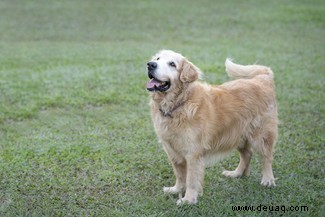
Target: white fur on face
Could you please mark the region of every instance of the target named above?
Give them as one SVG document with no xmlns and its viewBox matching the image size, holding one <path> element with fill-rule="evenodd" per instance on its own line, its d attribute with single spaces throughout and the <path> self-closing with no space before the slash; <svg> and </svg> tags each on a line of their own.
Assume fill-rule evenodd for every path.
<svg viewBox="0 0 325 217">
<path fill-rule="evenodd" d="M 185 59 L 182 55 L 172 51 L 168 50 L 163 50 L 158 53 L 152 58 L 152 62 L 156 62 L 158 66 L 155 72 L 155 78 L 161 81 L 171 81 L 179 78 L 179 71 L 181 67 L 182 61 Z"/>
</svg>

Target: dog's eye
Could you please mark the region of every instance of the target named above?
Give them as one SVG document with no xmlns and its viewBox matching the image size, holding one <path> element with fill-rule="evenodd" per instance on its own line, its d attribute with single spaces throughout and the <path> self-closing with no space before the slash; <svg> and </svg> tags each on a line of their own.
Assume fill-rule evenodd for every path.
<svg viewBox="0 0 325 217">
<path fill-rule="evenodd" d="M 170 62 L 169 64 L 171 67 L 175 67 L 176 69 L 176 64 L 174 62 Z"/>
<path fill-rule="evenodd" d="M 159 56 L 157 59 L 157 62 L 160 58 Z"/>
</svg>

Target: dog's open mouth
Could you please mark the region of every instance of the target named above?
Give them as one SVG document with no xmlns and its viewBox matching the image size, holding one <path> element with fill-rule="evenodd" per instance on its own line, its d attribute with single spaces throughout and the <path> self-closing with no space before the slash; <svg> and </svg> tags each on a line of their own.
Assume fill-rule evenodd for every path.
<svg viewBox="0 0 325 217">
<path fill-rule="evenodd" d="M 147 90 L 150 91 L 158 91 L 163 92 L 169 89 L 170 87 L 170 82 L 168 81 L 161 81 L 157 79 L 153 78 L 152 79 L 148 81 L 147 86 Z"/>
</svg>

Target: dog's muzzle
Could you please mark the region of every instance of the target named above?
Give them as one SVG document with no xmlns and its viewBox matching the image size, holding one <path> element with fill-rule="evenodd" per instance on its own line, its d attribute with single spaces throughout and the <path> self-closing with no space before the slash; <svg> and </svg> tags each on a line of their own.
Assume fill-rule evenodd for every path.
<svg viewBox="0 0 325 217">
<path fill-rule="evenodd" d="M 148 62 L 147 64 L 148 76 L 151 80 L 147 82 L 147 90 L 150 91 L 158 91 L 162 92 L 167 91 L 170 87 L 170 82 L 168 81 L 161 81 L 155 77 L 155 72 L 158 66 L 156 62 Z"/>
</svg>

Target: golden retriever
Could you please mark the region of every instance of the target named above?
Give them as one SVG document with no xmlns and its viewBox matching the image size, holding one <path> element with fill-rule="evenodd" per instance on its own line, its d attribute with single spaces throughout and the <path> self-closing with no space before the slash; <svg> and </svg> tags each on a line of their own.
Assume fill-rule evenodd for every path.
<svg viewBox="0 0 325 217">
<path fill-rule="evenodd" d="M 272 157 L 277 135 L 277 110 L 273 78 L 273 73 L 269 67 L 257 65 L 238 65 L 227 59 L 225 64 L 228 75 L 236 79 L 217 86 L 213 86 L 199 81 L 202 75 L 200 69 L 180 54 L 169 50 L 162 50 L 153 57 L 147 64 L 147 69 L 149 80 L 147 86 L 151 96 L 151 116 L 156 133 L 172 165 L 176 179 L 176 184 L 172 187 L 164 187 L 164 193 L 180 194 L 177 204 L 187 203 L 192 204 L 197 203 L 198 198 L 203 192 L 203 183 L 205 166 L 221 159 L 234 149 L 238 150 L 240 154 L 240 163 L 234 171 L 224 171 L 223 175 L 230 177 L 240 177 L 244 175 L 248 176 L 250 172 L 250 161 L 252 154 L 252 149 L 261 155 L 263 160 L 262 179 L 261 184 L 265 186 L 275 186 L 275 180 L 272 169 Z M 185 191 L 184 197 L 181 195 Z"/>
</svg>

